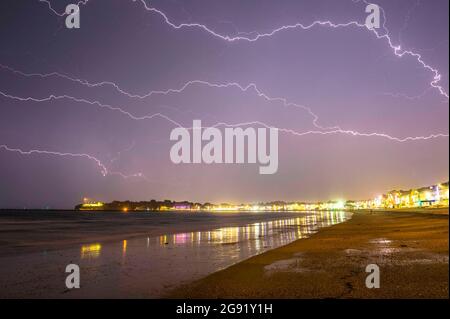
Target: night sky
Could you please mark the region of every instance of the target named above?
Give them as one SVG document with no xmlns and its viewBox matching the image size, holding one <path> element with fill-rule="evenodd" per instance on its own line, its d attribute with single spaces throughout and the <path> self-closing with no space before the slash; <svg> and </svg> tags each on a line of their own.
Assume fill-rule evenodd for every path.
<svg viewBox="0 0 450 319">
<path fill-rule="evenodd" d="M 400 0 L 376 1 L 385 11 L 384 27 L 374 32 L 354 24 L 346 26 L 315 25 L 306 29 L 299 26 L 281 30 L 271 35 L 259 37 L 283 26 L 310 25 L 315 21 L 329 21 L 334 25 L 355 22 L 363 25 L 367 15 L 363 1 L 235 0 L 170 0 L 148 1 L 116 0 L 90 0 L 81 5 L 81 29 L 66 29 L 64 16 L 59 16 L 70 1 L 52 0 L 50 4 L 36 0 L 1 0 L 0 8 L 0 208 L 71 208 L 85 196 L 103 201 L 164 199 L 237 203 L 279 200 L 312 201 L 334 199 L 364 199 L 394 189 L 424 186 L 449 180 L 449 102 L 448 98 L 449 32 L 448 0 Z M 283 129 L 279 136 L 279 169 L 275 175 L 258 175 L 258 164 L 174 165 L 170 159 L 170 133 L 177 123 L 189 127 L 194 119 L 201 119 L 204 127 L 221 123 L 234 124 L 257 121 Z M 436 71 L 442 79 L 431 84 Z M 390 46 L 389 38 L 393 46 L 401 46 L 397 52 Z M 405 54 L 398 58 L 405 51 L 421 55 Z"/>
</svg>

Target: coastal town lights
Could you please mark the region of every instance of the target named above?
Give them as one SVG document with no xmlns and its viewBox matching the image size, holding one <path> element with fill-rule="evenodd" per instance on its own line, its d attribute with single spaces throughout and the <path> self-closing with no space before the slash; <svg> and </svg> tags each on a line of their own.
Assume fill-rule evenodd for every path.
<svg viewBox="0 0 450 319">
<path fill-rule="evenodd" d="M 355 201 L 341 199 L 315 203 L 293 202 L 289 203 L 279 202 L 251 204 L 209 204 L 191 203 L 186 201 L 182 202 L 174 202 L 170 201 L 158 202 L 154 201 L 145 203 L 117 202 L 113 204 L 92 201 L 88 200 L 76 207 L 77 210 L 86 210 L 121 211 L 125 212 L 132 211 L 158 211 L 162 212 L 167 211 L 192 212 L 204 211 L 217 212 L 248 212 L 307 211 L 357 210 L 370 209 L 396 209 L 426 207 L 448 207 L 449 193 L 449 182 L 417 189 L 403 190 L 394 190 L 387 193 L 378 195 L 372 199 Z"/>
</svg>

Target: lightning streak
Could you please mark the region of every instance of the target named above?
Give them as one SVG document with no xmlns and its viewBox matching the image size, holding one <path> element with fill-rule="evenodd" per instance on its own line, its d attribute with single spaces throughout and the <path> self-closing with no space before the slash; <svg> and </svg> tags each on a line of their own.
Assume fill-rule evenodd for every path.
<svg viewBox="0 0 450 319">
<path fill-rule="evenodd" d="M 3 149 L 7 151 L 14 152 L 18 153 L 22 155 L 29 155 L 38 154 L 51 155 L 67 157 L 71 157 L 86 158 L 90 160 L 95 162 L 100 169 L 103 176 L 110 174 L 110 173 L 104 164 L 100 160 L 93 156 L 88 154 L 82 153 L 77 153 L 61 152 L 42 150 L 35 149 L 26 151 L 16 148 L 12 148 L 4 144 L 0 145 L 0 149 Z M 116 174 L 123 175 L 120 173 L 114 173 Z"/>
<path fill-rule="evenodd" d="M 138 0 L 143 6 L 145 10 L 159 15 L 165 23 L 174 29 L 194 28 L 199 29 L 219 39 L 229 42 L 236 42 L 240 41 L 253 42 L 266 38 L 270 38 L 280 32 L 295 29 L 307 30 L 320 26 L 334 29 L 341 28 L 361 28 L 369 31 L 379 40 L 384 40 L 395 55 L 400 58 L 408 56 L 416 60 L 423 69 L 427 70 L 433 74 L 433 79 L 430 83 L 431 87 L 437 89 L 439 93 L 449 99 L 448 93 L 439 83 L 442 77 L 439 71 L 424 61 L 422 55 L 413 51 L 404 49 L 399 45 L 394 45 L 385 24 L 386 20 L 384 10 L 380 7 L 384 17 L 383 24 L 384 34 L 380 34 L 376 29 L 371 29 L 356 20 L 345 23 L 334 23 L 330 21 L 315 21 L 310 24 L 297 23 L 278 27 L 266 33 L 253 32 L 249 33 L 239 33 L 235 36 L 221 34 L 200 23 L 173 23 L 164 12 L 156 8 L 149 6 L 145 0 Z M 86 80 L 78 79 L 54 72 L 49 74 L 28 74 L 1 66 L 19 74 L 27 76 L 38 76 L 43 77 L 58 76 L 91 87 L 98 87 L 106 85 L 112 86 L 120 93 L 132 98 L 144 99 L 155 94 L 161 94 L 180 93 L 192 85 L 198 84 L 216 88 L 236 87 L 245 92 L 251 89 L 255 91 L 258 96 L 272 102 L 280 102 L 285 106 L 294 106 L 305 110 L 314 118 L 313 123 L 316 128 L 328 130 L 324 131 L 315 130 L 303 132 L 298 132 L 292 129 L 278 128 L 279 131 L 299 136 L 314 134 L 326 135 L 331 134 L 345 134 L 354 136 L 375 137 L 381 137 L 398 142 L 403 142 L 448 137 L 448 134 L 432 134 L 428 136 L 422 136 L 399 138 L 383 133 L 362 133 L 351 130 L 343 130 L 338 127 L 323 127 L 317 124 L 318 116 L 308 107 L 290 102 L 283 98 L 273 98 L 259 90 L 254 83 L 244 86 L 236 82 L 224 83 L 215 83 L 199 80 L 188 81 L 180 89 L 170 89 L 163 91 L 152 91 L 144 95 L 131 94 L 122 89 L 116 84 L 108 81 L 97 83 L 90 83 Z M 181 126 L 179 123 L 160 113 L 138 117 L 121 108 L 67 95 L 51 95 L 44 98 L 18 97 L 0 91 L 0 95 L 14 100 L 40 102 L 67 99 L 77 102 L 89 104 L 119 112 L 134 120 L 145 120 L 160 117 L 177 126 Z M 39 154 L 87 158 L 93 161 L 100 167 L 102 175 L 117 174 L 125 178 L 130 177 L 118 172 L 109 172 L 104 164 L 95 157 L 88 154 L 67 153 L 43 150 L 32 150 L 26 151 L 0 144 L 1 149 L 26 155 Z M 226 126 L 231 127 L 257 124 L 269 128 L 273 127 L 261 122 L 255 121 L 236 124 L 218 123 L 213 126 Z M 52 6 L 49 0 L 38 0 L 47 4 L 50 11 L 62 18 L 66 13 L 58 13 Z M 86 5 L 89 0 L 78 1 L 78 5 Z M 130 176 L 143 176 L 139 173 Z M 367 0 L 362 2 L 368 4 Z"/>
<path fill-rule="evenodd" d="M 65 99 L 80 103 L 83 103 L 96 106 L 119 112 L 133 120 L 146 120 L 151 119 L 156 117 L 160 117 L 172 123 L 177 126 L 181 126 L 179 123 L 160 113 L 156 113 L 151 115 L 136 116 L 129 112 L 119 107 L 101 103 L 101 102 L 95 100 L 93 101 L 82 98 L 78 98 L 68 95 L 53 95 L 53 94 L 43 98 L 25 97 L 21 97 L 8 94 L 0 91 L 0 95 L 6 98 L 24 102 L 44 102 L 55 101 Z"/>
<path fill-rule="evenodd" d="M 131 0 L 134 2 L 140 2 L 145 10 L 157 14 L 162 17 L 165 23 L 174 29 L 195 28 L 202 30 L 216 38 L 229 42 L 245 41 L 250 42 L 255 42 L 261 39 L 271 37 L 280 32 L 288 30 L 297 29 L 308 30 L 317 26 L 328 27 L 334 29 L 340 28 L 355 27 L 364 29 L 369 31 L 379 40 L 385 40 L 388 45 L 395 55 L 400 58 L 404 56 L 409 56 L 413 58 L 425 69 L 429 71 L 434 75 L 430 85 L 439 91 L 439 93 L 448 99 L 449 95 L 443 87 L 439 83 L 441 80 L 442 76 L 439 70 L 426 63 L 423 59 L 421 54 L 408 50 L 402 49 L 401 45 L 394 45 L 393 42 L 385 25 L 386 21 L 385 12 L 383 8 L 379 6 L 384 18 L 383 25 L 383 29 L 387 32 L 380 34 L 376 28 L 368 28 L 365 23 L 361 23 L 357 21 L 352 21 L 344 23 L 334 23 L 328 20 L 324 21 L 316 20 L 309 24 L 298 23 L 287 25 L 283 25 L 274 29 L 269 32 L 263 33 L 252 32 L 253 36 L 238 35 L 236 36 L 225 35 L 215 31 L 203 24 L 199 23 L 181 23 L 177 24 L 171 21 L 167 15 L 162 11 L 154 7 L 148 5 L 145 0 Z M 41 2 L 46 3 L 52 12 L 59 16 L 64 16 L 66 13 L 59 13 L 53 9 L 50 0 L 38 0 Z M 79 1 L 78 5 L 82 4 L 85 5 L 89 0 Z M 365 5 L 370 3 L 364 0 Z"/>
<path fill-rule="evenodd" d="M 388 45 L 395 55 L 400 58 L 404 56 L 409 56 L 413 58 L 425 69 L 429 71 L 434 75 L 430 85 L 434 88 L 438 90 L 440 94 L 444 96 L 448 99 L 449 98 L 448 94 L 443 87 L 438 84 L 441 80 L 442 76 L 440 72 L 425 62 L 424 61 L 421 54 L 409 50 L 405 50 L 399 45 L 394 45 L 392 40 L 388 32 L 382 35 L 374 28 L 368 28 L 364 22 L 364 24 L 357 21 L 352 21 L 344 23 L 334 23 L 330 21 L 320 21 L 316 20 L 309 24 L 296 23 L 289 25 L 284 25 L 274 29 L 272 31 L 265 33 L 257 33 L 251 37 L 238 35 L 236 36 L 223 35 L 207 27 L 206 25 L 198 23 L 184 23 L 176 24 L 171 21 L 165 13 L 158 9 L 148 6 L 145 0 L 132 0 L 141 2 L 145 10 L 159 14 L 163 19 L 166 24 L 175 29 L 190 28 L 198 28 L 217 38 L 230 42 L 242 41 L 253 42 L 257 41 L 261 39 L 271 37 L 280 32 L 293 29 L 297 29 L 308 30 L 317 26 L 327 27 L 335 29 L 339 28 L 354 27 L 366 29 L 370 32 L 379 40 L 385 40 Z M 384 10 L 379 6 L 384 16 L 385 16 Z M 383 22 L 383 28 L 387 30 L 384 24 Z"/>
<path fill-rule="evenodd" d="M 268 128 L 276 128 L 280 131 L 298 136 L 302 136 L 314 134 L 326 135 L 333 134 L 341 134 L 364 137 L 379 137 L 388 139 L 392 141 L 401 142 L 424 140 L 435 138 L 449 137 L 449 135 L 441 133 L 427 136 L 410 136 L 403 138 L 396 137 L 385 133 L 376 133 L 378 132 L 367 133 L 350 130 L 336 129 L 328 131 L 309 130 L 309 131 L 300 132 L 290 129 L 274 127 L 262 122 L 256 121 L 251 122 L 247 122 L 235 124 L 220 122 L 213 125 L 214 127 L 221 126 L 235 127 L 238 126 L 247 126 L 253 124 L 258 124 Z M 85 103 L 118 112 L 128 117 L 133 120 L 149 120 L 158 117 L 164 119 L 178 127 L 183 127 L 182 125 L 164 114 L 158 113 L 141 116 L 136 116 L 129 112 L 119 107 L 101 103 L 98 101 L 92 101 L 78 98 L 66 95 L 52 95 L 43 98 L 23 97 L 14 96 L 0 91 L 1 96 L 11 99 L 26 102 L 46 102 L 56 100 L 67 99 L 81 103 Z M 192 127 L 188 127 L 188 129 L 192 129 Z"/>
<path fill-rule="evenodd" d="M 284 107 L 292 107 L 302 109 L 308 112 L 313 119 L 313 124 L 317 129 L 328 130 L 341 129 L 337 126 L 329 127 L 325 127 L 318 124 L 319 116 L 312 111 L 312 109 L 306 106 L 288 101 L 285 97 L 272 97 L 260 90 L 254 82 L 247 85 L 243 85 L 237 82 L 217 83 L 201 80 L 191 80 L 185 83 L 178 89 L 171 88 L 164 90 L 155 90 L 141 95 L 128 92 L 124 90 L 116 83 L 109 81 L 105 81 L 93 83 L 83 79 L 77 78 L 64 74 L 56 72 L 46 73 L 27 73 L 2 64 L 0 64 L 0 67 L 14 73 L 27 77 L 38 77 L 43 78 L 58 77 L 92 88 L 107 86 L 111 86 L 118 92 L 130 98 L 139 99 L 144 99 L 149 98 L 154 95 L 165 95 L 182 93 L 191 86 L 200 85 L 212 88 L 228 88 L 233 87 L 238 89 L 242 92 L 254 91 L 258 97 L 262 98 L 269 102 L 281 102 Z"/>
<path fill-rule="evenodd" d="M 108 175 L 116 175 L 121 177 L 125 179 L 136 177 L 143 178 L 149 181 L 146 176 L 141 173 L 129 174 L 128 175 L 121 172 L 108 170 L 106 166 L 97 158 L 91 155 L 84 153 L 78 153 L 64 152 L 52 151 L 37 149 L 28 150 L 28 151 L 17 148 L 12 148 L 4 144 L 0 144 L 0 150 L 2 149 L 6 151 L 18 153 L 21 155 L 32 155 L 36 154 L 43 155 L 50 155 L 64 157 L 81 158 L 85 158 L 90 160 L 96 163 L 99 168 L 101 173 L 104 177 Z"/>
<path fill-rule="evenodd" d="M 378 137 L 385 138 L 392 141 L 398 142 L 419 141 L 419 140 L 423 141 L 438 138 L 447 138 L 450 136 L 447 134 L 439 133 L 435 134 L 431 134 L 427 136 L 410 136 L 403 138 L 395 137 L 388 134 L 375 132 L 371 133 L 363 133 L 351 130 L 342 130 L 342 129 L 330 131 L 316 131 L 312 130 L 310 131 L 300 132 L 290 129 L 274 127 L 262 122 L 258 121 L 250 121 L 252 122 L 247 122 L 235 124 L 230 124 L 222 122 L 215 124 L 214 127 L 222 126 L 231 127 L 236 127 L 254 125 L 259 125 L 269 129 L 272 128 L 278 129 L 278 131 L 290 134 L 297 136 L 302 136 L 314 134 L 324 135 L 335 134 L 344 134 L 353 136 L 366 137 Z"/>
<path fill-rule="evenodd" d="M 60 13 L 55 10 L 52 6 L 50 1 L 46 0 L 38 0 L 39 2 L 46 3 L 50 11 L 54 13 L 56 15 L 60 17 L 67 15 L 65 11 Z M 89 0 L 82 0 L 75 4 L 79 5 L 78 6 L 82 5 L 86 5 L 87 4 Z"/>
</svg>

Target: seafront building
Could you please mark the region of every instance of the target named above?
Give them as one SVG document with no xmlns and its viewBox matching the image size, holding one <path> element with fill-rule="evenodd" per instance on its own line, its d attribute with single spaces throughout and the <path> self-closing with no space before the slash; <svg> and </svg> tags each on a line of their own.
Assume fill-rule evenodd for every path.
<svg viewBox="0 0 450 319">
<path fill-rule="evenodd" d="M 366 208 L 406 208 L 429 207 L 448 207 L 449 195 L 449 182 L 426 187 L 424 187 L 417 189 L 412 189 L 407 191 L 399 190 L 394 190 L 384 195 L 381 195 L 370 201 L 362 201 L 358 202 L 359 205 L 366 206 Z M 357 204 L 357 209 L 359 208 Z"/>
</svg>

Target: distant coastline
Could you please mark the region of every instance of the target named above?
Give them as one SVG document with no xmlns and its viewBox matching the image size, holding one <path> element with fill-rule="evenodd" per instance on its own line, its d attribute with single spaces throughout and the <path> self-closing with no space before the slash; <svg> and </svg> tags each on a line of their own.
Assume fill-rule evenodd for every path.
<svg viewBox="0 0 450 319">
<path fill-rule="evenodd" d="M 125 212 L 132 211 L 207 211 L 209 212 L 220 211 L 224 212 L 229 211 L 262 211 L 266 212 L 289 211 L 333 211 L 344 210 L 353 211 L 383 209 L 438 208 L 444 208 L 449 206 L 449 182 L 445 182 L 416 189 L 402 190 L 393 190 L 372 199 L 362 200 L 331 200 L 324 202 L 295 202 L 275 201 L 267 202 L 234 204 L 224 203 L 219 204 L 184 201 L 163 200 L 163 201 L 154 200 L 133 202 L 134 201 L 114 201 L 109 203 L 105 203 L 87 198 L 84 198 L 82 203 L 75 206 L 75 210 L 92 211 L 121 211 Z"/>
<path fill-rule="evenodd" d="M 189 212 L 275 212 L 281 211 L 286 212 L 293 211 L 297 212 L 320 211 L 354 211 L 393 210 L 430 209 L 449 208 L 449 182 L 445 182 L 416 189 L 402 190 L 393 190 L 372 199 L 362 200 L 331 200 L 322 202 L 278 201 L 236 204 L 224 203 L 216 204 L 208 202 L 204 203 L 185 201 L 164 200 L 134 201 L 127 200 L 123 201 L 102 202 L 89 198 L 85 197 L 82 203 L 76 205 L 73 209 L 63 208 L 0 208 L 0 212 L 8 211 L 9 212 L 24 212 L 28 211 L 57 212 L 97 211 L 108 212 L 164 212 L 168 211 Z"/>
</svg>

